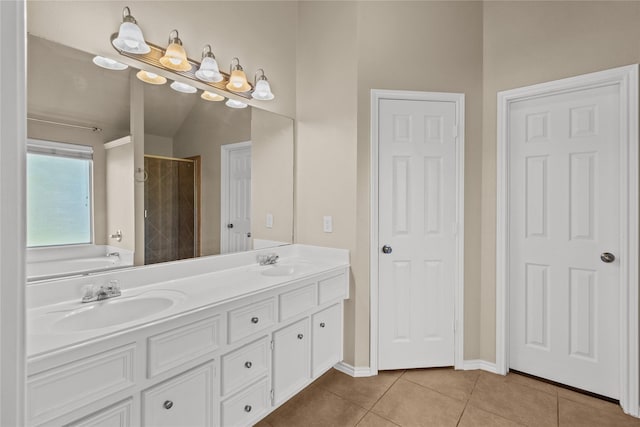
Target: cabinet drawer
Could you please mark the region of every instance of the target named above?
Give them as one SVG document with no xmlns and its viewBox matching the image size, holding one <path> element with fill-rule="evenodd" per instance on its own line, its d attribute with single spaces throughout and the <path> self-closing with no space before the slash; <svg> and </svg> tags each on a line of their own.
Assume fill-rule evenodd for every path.
<svg viewBox="0 0 640 427">
<path fill-rule="evenodd" d="M 342 274 L 318 281 L 319 295 L 319 303 L 320 305 L 333 300 L 346 297 L 347 293 L 347 278 L 346 274 L 340 273 Z"/>
<path fill-rule="evenodd" d="M 161 427 L 213 426 L 213 404 L 214 398 L 213 393 L 214 369 L 212 363 L 208 363 L 142 392 L 142 425 L 152 427 Z"/>
<path fill-rule="evenodd" d="M 312 331 L 313 335 L 312 354 L 312 363 L 313 377 L 316 377 L 337 363 L 342 359 L 342 304 L 335 304 L 324 310 L 313 315 L 312 318 Z"/>
<path fill-rule="evenodd" d="M 316 287 L 315 283 L 313 283 L 285 293 L 284 293 L 279 296 L 279 310 L 280 314 L 279 319 L 282 321 L 304 312 L 312 308 L 316 305 Z"/>
<path fill-rule="evenodd" d="M 30 425 L 38 424 L 55 417 L 72 411 L 106 396 L 126 389 L 134 385 L 134 366 L 135 344 L 131 344 L 69 363 L 29 377 L 27 381 L 27 412 Z"/>
<path fill-rule="evenodd" d="M 150 378 L 173 368 L 180 366 L 201 356 L 214 351 L 220 346 L 220 316 L 210 318 L 187 325 L 148 338 L 148 359 L 147 376 Z"/>
<path fill-rule="evenodd" d="M 229 311 L 228 315 L 229 343 L 232 343 L 260 331 L 273 325 L 276 321 L 276 302 L 275 298 L 271 298 L 254 303 Z"/>
<path fill-rule="evenodd" d="M 268 371 L 268 365 L 269 343 L 267 337 L 247 345 L 226 355 L 222 356 L 221 360 L 222 386 L 222 394 L 226 395 L 235 391 L 239 388 L 257 379 L 261 376 L 266 375 Z"/>
<path fill-rule="evenodd" d="M 221 405 L 222 419 L 222 426 L 237 427 L 248 426 L 261 417 L 267 409 L 269 405 L 269 395 L 268 378 L 265 379 L 245 390 L 225 401 Z"/>
<path fill-rule="evenodd" d="M 68 427 L 128 427 L 132 425 L 131 419 L 132 407 L 132 399 L 127 400 L 116 404 L 110 407 L 90 415 L 78 421 L 65 425 Z"/>
</svg>

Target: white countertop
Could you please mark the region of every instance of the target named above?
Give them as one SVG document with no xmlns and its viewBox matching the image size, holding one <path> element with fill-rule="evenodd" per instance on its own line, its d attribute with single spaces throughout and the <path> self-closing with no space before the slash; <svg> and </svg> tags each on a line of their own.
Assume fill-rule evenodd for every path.
<svg viewBox="0 0 640 427">
<path fill-rule="evenodd" d="M 348 267 L 348 251 L 299 245 L 291 245 L 280 248 L 177 262 L 171 265 L 149 266 L 100 274 L 80 279 L 76 278 L 49 283 L 43 282 L 33 289 L 28 289 L 27 296 L 32 298 L 31 307 L 27 312 L 27 353 L 29 359 L 42 357 L 47 354 L 85 343 L 124 333 L 188 313 L 221 304 L 283 286 L 308 277 Z M 114 279 L 118 280 L 123 288 L 121 296 L 90 304 L 102 304 L 121 299 L 133 298 L 142 294 L 149 296 L 168 295 L 174 300 L 173 305 L 159 312 L 124 323 L 96 329 L 69 331 L 55 324 L 70 313 L 88 305 L 80 302 L 79 287 L 91 283 L 100 283 Z M 274 266 L 259 266 L 255 261 L 256 254 L 269 252 L 281 255 L 277 265 L 297 265 L 298 270 L 287 276 L 270 276 L 262 274 Z M 144 268 L 150 277 L 160 275 L 166 280 L 155 280 L 151 283 L 138 283 L 136 287 L 126 282 Z M 65 297 L 73 293 L 65 287 L 72 287 L 77 297 L 60 301 L 53 297 L 52 288 L 59 291 L 65 288 Z M 253 263 L 237 266 L 239 262 L 253 259 Z M 213 271 L 202 273 L 206 268 L 207 262 Z M 200 271 L 200 274 L 189 274 L 189 271 Z M 39 295 L 38 292 L 50 293 L 46 296 Z M 221 258 L 226 258 L 226 262 L 221 262 Z"/>
</svg>

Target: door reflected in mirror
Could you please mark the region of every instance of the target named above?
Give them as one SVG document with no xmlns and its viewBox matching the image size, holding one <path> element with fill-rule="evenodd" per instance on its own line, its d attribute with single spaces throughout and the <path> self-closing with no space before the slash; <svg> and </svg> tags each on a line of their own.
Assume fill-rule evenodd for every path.
<svg viewBox="0 0 640 427">
<path fill-rule="evenodd" d="M 91 213 L 89 241 L 71 244 L 65 239 L 27 247 L 27 274 L 30 281 L 163 262 L 293 243 L 293 119 L 252 107 L 237 109 L 227 107 L 224 102 L 212 102 L 200 97 L 201 91 L 195 94 L 180 93 L 165 85 L 149 85 L 135 78 L 136 69 L 118 71 L 99 68 L 92 61 L 93 55 L 29 35 L 28 47 L 28 138 L 35 140 L 66 144 L 72 149 L 90 151 L 91 174 L 85 210 Z M 27 206 L 28 214 L 43 212 L 36 196 Z M 56 226 L 40 213 L 40 226 L 47 230 Z M 49 175 L 48 182 L 63 186 L 63 177 Z M 39 173 L 38 162 L 28 165 L 27 175 Z M 69 206 L 63 198 L 56 196 L 59 205 Z M 54 150 L 47 154 L 55 158 L 58 154 Z M 36 194 L 32 188 L 26 199 Z"/>
</svg>

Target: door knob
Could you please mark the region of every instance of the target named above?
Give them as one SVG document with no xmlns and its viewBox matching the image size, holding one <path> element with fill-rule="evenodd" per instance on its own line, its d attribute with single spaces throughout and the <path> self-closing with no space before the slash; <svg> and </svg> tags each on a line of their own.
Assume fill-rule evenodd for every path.
<svg viewBox="0 0 640 427">
<path fill-rule="evenodd" d="M 231 223 L 229 223 L 228 225 L 227 223 L 227 228 L 231 229 L 235 226 Z"/>
<path fill-rule="evenodd" d="M 392 248 L 388 245 L 384 245 L 382 248 L 382 252 L 385 254 L 389 254 L 392 253 Z"/>
<path fill-rule="evenodd" d="M 615 255 L 612 255 L 614 254 L 607 252 L 605 252 L 600 255 L 601 260 L 606 263 L 612 263 L 615 259 Z"/>
</svg>

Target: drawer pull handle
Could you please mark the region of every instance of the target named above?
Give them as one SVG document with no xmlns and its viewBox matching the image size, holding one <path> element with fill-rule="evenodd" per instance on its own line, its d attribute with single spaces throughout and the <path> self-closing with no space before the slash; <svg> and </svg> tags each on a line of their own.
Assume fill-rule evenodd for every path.
<svg viewBox="0 0 640 427">
<path fill-rule="evenodd" d="M 252 367 L 252 362 L 248 361 L 246 362 L 245 362 L 244 366 L 248 369 Z"/>
<path fill-rule="evenodd" d="M 299 334 L 298 333 L 297 338 L 301 340 L 301 338 L 302 340 L 304 336 L 303 334 Z"/>
<path fill-rule="evenodd" d="M 325 328 L 325 323 L 323 322 L 321 323 L 320 324 L 319 326 L 322 328 Z"/>
<path fill-rule="evenodd" d="M 251 320 L 252 323 L 257 324 L 259 322 L 259 318 L 257 317 L 252 317 Z"/>
<path fill-rule="evenodd" d="M 170 400 L 168 400 L 163 403 L 163 407 L 168 410 L 172 408 L 173 406 L 173 402 Z"/>
<path fill-rule="evenodd" d="M 250 405 L 245 405 L 244 409 L 246 413 L 247 412 L 251 412 L 252 408 L 252 406 Z"/>
</svg>

